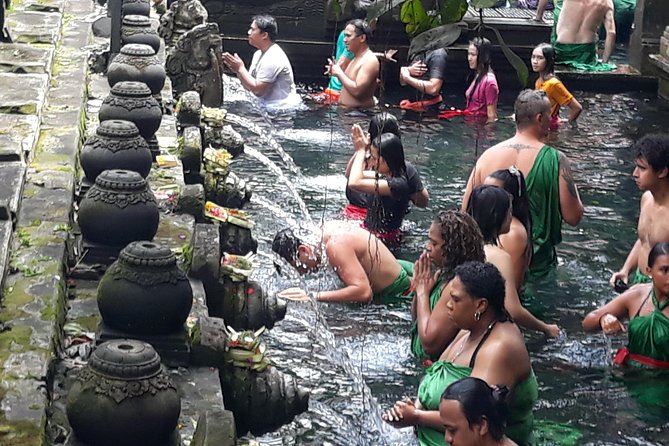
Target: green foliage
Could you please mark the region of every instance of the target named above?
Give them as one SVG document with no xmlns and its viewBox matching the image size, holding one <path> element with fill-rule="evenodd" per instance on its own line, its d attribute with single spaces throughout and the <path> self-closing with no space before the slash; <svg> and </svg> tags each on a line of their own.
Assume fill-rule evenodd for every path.
<svg viewBox="0 0 669 446">
<path fill-rule="evenodd" d="M 518 55 L 514 53 L 504 41 L 500 33 L 496 28 L 488 27 L 494 32 L 497 38 L 499 45 L 508 61 L 512 65 L 516 72 L 522 88 L 527 86 L 529 76 L 529 72 L 527 67 L 525 63 Z"/>
<path fill-rule="evenodd" d="M 401 21 L 406 24 L 405 31 L 412 37 L 430 29 L 440 25 L 439 18 L 438 16 L 430 16 L 425 10 L 420 0 L 406 0 L 402 6 L 400 16 Z"/>
<path fill-rule="evenodd" d="M 467 0 L 445 0 L 440 8 L 441 24 L 448 24 L 455 23 L 461 21 L 465 14 L 468 8 L 468 4 Z"/>
</svg>

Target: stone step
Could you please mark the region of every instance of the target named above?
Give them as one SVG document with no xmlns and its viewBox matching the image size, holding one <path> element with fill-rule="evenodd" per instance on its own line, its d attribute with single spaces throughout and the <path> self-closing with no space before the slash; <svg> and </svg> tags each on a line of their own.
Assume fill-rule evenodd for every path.
<svg viewBox="0 0 669 446">
<path fill-rule="evenodd" d="M 21 161 L 26 162 L 30 153 L 32 152 L 36 144 L 39 125 L 39 118 L 35 115 L 22 115 L 0 114 L 0 162 L 17 161 Z"/>
<path fill-rule="evenodd" d="M 48 74 L 26 74 L 0 73 L 0 91 L 2 91 L 2 95 L 0 95 L 0 113 L 31 115 L 38 115 L 43 107 L 45 96 L 48 86 Z"/>
<path fill-rule="evenodd" d="M 15 44 L 6 44 L 0 45 L 0 72 L 4 72 L 20 74 L 31 73 L 36 73 L 40 74 L 48 72 L 53 58 L 53 48 L 36 47 L 26 44 L 17 43 Z"/>
<path fill-rule="evenodd" d="M 4 220 L 15 221 L 19 210 L 26 174 L 26 164 L 21 161 L 15 161 L 11 162 L 4 162 L 0 163 L 0 220 Z"/>
<path fill-rule="evenodd" d="M 26 43 L 55 44 L 58 38 L 60 29 L 61 14 L 55 13 L 36 12 L 28 11 L 16 11 L 9 13 L 5 23 L 14 42 L 21 43 Z"/>
</svg>

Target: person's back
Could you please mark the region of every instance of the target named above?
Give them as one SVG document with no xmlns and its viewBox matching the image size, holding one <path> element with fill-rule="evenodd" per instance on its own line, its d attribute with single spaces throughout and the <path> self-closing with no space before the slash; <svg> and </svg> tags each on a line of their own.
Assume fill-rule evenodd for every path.
<svg viewBox="0 0 669 446">
<path fill-rule="evenodd" d="M 612 0 L 565 0 L 556 26 L 557 37 L 557 41 L 561 43 L 590 43 L 596 41 L 599 27 L 603 23 L 607 13 L 613 11 L 613 4 Z"/>
<path fill-rule="evenodd" d="M 333 256 L 337 256 L 343 248 L 352 247 L 369 280 L 373 292 L 377 293 L 384 290 L 393 283 L 400 273 L 401 268 L 394 256 L 389 250 L 384 243 L 359 226 L 345 222 L 326 222 L 323 227 L 323 236 L 322 240 L 325 245 L 326 251 L 331 262 Z"/>
</svg>

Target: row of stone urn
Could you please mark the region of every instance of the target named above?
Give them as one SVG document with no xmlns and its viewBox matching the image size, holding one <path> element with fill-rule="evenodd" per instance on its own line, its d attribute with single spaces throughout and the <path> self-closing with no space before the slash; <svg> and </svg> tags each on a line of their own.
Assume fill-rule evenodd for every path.
<svg viewBox="0 0 669 446">
<path fill-rule="evenodd" d="M 156 54 L 155 32 L 127 32 L 128 27 L 143 28 L 148 19 L 148 1 L 124 1 L 124 19 L 124 46 L 108 67 L 107 77 L 111 90 L 99 112 L 100 125 L 81 149 L 80 160 L 85 175 L 81 190 L 86 192 L 80 203 L 77 216 L 84 250 L 103 253 L 113 260 L 98 284 L 97 301 L 102 321 L 96 337 L 97 345 L 86 367 L 79 372 L 67 398 L 67 415 L 77 439 L 89 445 L 174 445 L 180 442 L 177 426 L 180 410 L 179 392 L 161 364 L 161 359 L 171 366 L 200 365 L 218 367 L 226 407 L 234 412 L 237 431 L 259 434 L 275 429 L 306 409 L 309 395 L 298 387 L 294 379 L 270 366 L 260 335 L 264 326 L 270 328 L 285 315 L 285 303 L 264 294 L 260 285 L 246 280 L 232 281 L 220 267 L 223 252 L 245 254 L 257 246 L 249 229 L 226 222 L 206 223 L 205 198 L 217 204 L 240 207 L 251 197 L 247 184 L 229 171 L 203 169 L 204 148 L 221 151 L 228 147 L 235 156 L 243 150 L 243 139 L 213 110 L 206 111 L 201 102 L 218 107 L 222 101 L 222 89 L 215 105 L 215 95 L 200 92 L 184 95 L 198 98 L 197 107 L 183 106 L 179 121 L 180 152 L 188 184 L 181 192 L 181 210 L 192 214 L 197 222 L 193 244 L 193 259 L 209 259 L 213 262 L 192 272 L 205 286 L 209 317 L 200 317 L 192 331 L 185 326 L 194 299 L 188 275 L 180 268 L 172 250 L 152 241 L 161 220 L 158 203 L 146 179 L 159 152 L 155 133 L 159 129 L 165 107 L 160 98 L 167 74 Z M 193 63 L 204 68 L 203 60 L 184 55 L 183 49 L 207 33 L 208 39 L 219 44 L 216 50 L 206 49 L 210 65 L 221 49 L 218 30 L 206 23 L 206 12 L 196 0 L 176 0 L 161 22 L 161 35 L 171 32 L 168 62 L 188 57 L 177 75 L 197 82 L 208 77 L 192 73 Z M 203 233 L 217 235 L 216 245 L 207 245 L 203 257 L 195 245 Z M 195 12 L 200 18 L 193 32 L 182 29 Z M 180 65 L 172 62 L 172 72 Z"/>
</svg>

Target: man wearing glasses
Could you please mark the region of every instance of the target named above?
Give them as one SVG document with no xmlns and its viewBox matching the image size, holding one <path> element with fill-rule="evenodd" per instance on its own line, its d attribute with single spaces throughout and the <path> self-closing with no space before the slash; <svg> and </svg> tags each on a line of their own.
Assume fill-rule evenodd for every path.
<svg viewBox="0 0 669 446">
<path fill-rule="evenodd" d="M 549 133 L 551 105 L 544 91 L 527 89 L 520 92 L 514 106 L 516 129 L 515 136 L 488 149 L 479 158 L 469 178 L 462 206 L 463 210 L 467 207 L 469 197 L 473 189 L 484 182 L 485 178 L 494 171 L 515 166 L 525 175 L 532 219 L 533 254 L 529 272 L 535 276 L 543 276 L 553 269 L 557 262 L 555 247 L 561 240 L 562 220 L 575 227 L 581 220 L 584 210 L 573 176 L 569 160 L 564 154 L 542 142 Z"/>
<path fill-rule="evenodd" d="M 285 53 L 275 41 L 278 32 L 278 28 L 275 19 L 267 14 L 253 17 L 248 33 L 248 40 L 250 45 L 258 49 L 254 55 L 249 70 L 246 69 L 242 60 L 237 54 L 223 53 L 223 61 L 238 77 L 244 88 L 259 98 L 267 105 L 288 105 L 292 103 L 299 104 L 301 98 L 296 93 L 292 68 L 289 60 Z"/>
<path fill-rule="evenodd" d="M 369 40 L 372 35 L 372 29 L 364 20 L 356 19 L 349 22 L 344 30 L 344 41 L 347 50 L 351 52 L 354 56 L 353 60 L 349 63 L 345 70 L 334 60 L 329 58 L 325 74 L 335 77 L 341 82 L 342 86 L 338 104 L 349 107 L 364 108 L 372 108 L 375 104 L 374 93 L 377 87 L 380 68 L 380 64 L 376 56 L 369 47 Z"/>
</svg>

